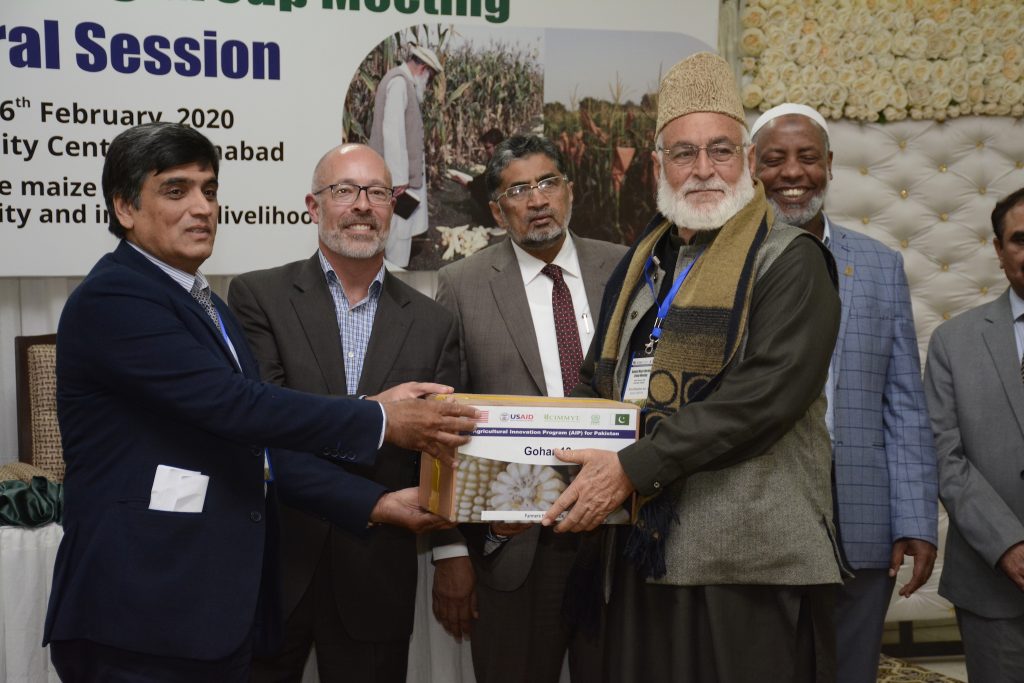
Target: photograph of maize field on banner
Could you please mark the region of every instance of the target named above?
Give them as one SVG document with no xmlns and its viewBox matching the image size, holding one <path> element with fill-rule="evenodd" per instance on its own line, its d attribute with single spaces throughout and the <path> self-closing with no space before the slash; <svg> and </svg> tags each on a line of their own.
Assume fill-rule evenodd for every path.
<svg viewBox="0 0 1024 683">
<path fill-rule="evenodd" d="M 378 84 L 390 70 L 404 62 L 416 45 L 431 50 L 442 68 L 426 88 L 420 105 L 422 113 L 428 219 L 428 231 L 412 238 L 409 270 L 434 270 L 503 239 L 504 231 L 496 227 L 487 207 L 482 175 L 492 147 L 510 134 L 533 133 L 546 135 L 561 149 L 574 196 L 571 228 L 579 235 L 629 244 L 654 214 L 656 181 L 651 164 L 658 86 L 662 74 L 681 57 L 711 47 L 697 39 L 680 33 L 473 27 L 454 25 L 418 25 L 388 36 L 366 56 L 349 84 L 342 125 L 345 141 L 370 142 Z"/>
</svg>

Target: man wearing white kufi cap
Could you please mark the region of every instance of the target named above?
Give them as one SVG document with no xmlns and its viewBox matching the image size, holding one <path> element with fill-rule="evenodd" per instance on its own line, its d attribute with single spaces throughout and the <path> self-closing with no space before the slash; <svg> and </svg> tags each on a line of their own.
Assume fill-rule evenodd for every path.
<svg viewBox="0 0 1024 683">
<path fill-rule="evenodd" d="M 388 71 L 377 86 L 369 145 L 382 156 L 392 173 L 396 194 L 396 206 L 386 247 L 385 257 L 393 265 L 405 268 L 409 264 L 412 237 L 428 231 L 427 179 L 424 142 L 425 136 L 421 106 L 431 79 L 444 70 L 440 61 L 433 49 L 413 44 L 409 49 L 406 62 Z"/>
<path fill-rule="evenodd" d="M 566 451 L 563 459 L 583 465 L 580 474 L 546 514 L 545 525 L 569 508 L 557 530 L 573 532 L 591 528 L 636 490 L 641 504 L 638 520 L 628 534 L 621 533 L 612 576 L 604 579 L 609 594 L 607 664 L 610 681 L 767 682 L 829 681 L 834 678 L 833 596 L 841 572 L 832 515 L 830 450 L 822 391 L 840 316 L 833 259 L 813 236 L 775 220 L 760 184 L 751 179 L 744 113 L 731 67 L 716 54 L 698 53 L 673 66 L 660 86 L 654 164 L 659 180 L 658 213 L 609 279 L 596 335 L 576 392 L 636 402 L 643 407 L 643 438 L 618 453 L 596 450 Z"/>
<path fill-rule="evenodd" d="M 827 124 L 817 111 L 805 105 L 786 103 L 766 111 L 752 127 L 756 158 L 755 171 L 778 217 L 819 237 L 836 257 L 844 315 L 826 386 L 828 409 L 826 417 L 834 451 L 837 505 L 843 548 L 856 577 L 846 582 L 838 593 L 836 617 L 839 683 L 875 683 L 882 632 L 897 572 L 905 556 L 914 557 L 913 574 L 899 592 L 906 598 L 929 579 L 937 552 L 937 487 L 936 456 L 921 378 L 921 370 L 908 285 L 901 256 L 876 240 L 830 221 L 822 209 L 832 170 Z"/>
</svg>

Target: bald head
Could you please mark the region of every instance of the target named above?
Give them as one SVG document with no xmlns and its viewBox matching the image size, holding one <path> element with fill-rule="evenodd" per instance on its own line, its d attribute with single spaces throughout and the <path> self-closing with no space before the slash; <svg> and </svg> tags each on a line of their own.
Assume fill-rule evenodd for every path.
<svg viewBox="0 0 1024 683">
<path fill-rule="evenodd" d="M 380 180 L 382 185 L 391 186 L 391 174 L 382 156 L 370 147 L 366 145 L 354 143 L 345 143 L 332 148 L 321 157 L 316 166 L 313 174 L 311 191 L 315 191 L 325 186 L 342 181 L 342 177 L 337 174 L 342 173 L 351 165 L 358 165 L 366 167 Z"/>
<path fill-rule="evenodd" d="M 334 266 L 337 259 L 371 260 L 375 264 L 382 261 L 390 226 L 394 201 L 391 197 L 392 177 L 383 158 L 370 147 L 360 144 L 343 144 L 329 150 L 318 162 L 314 171 L 311 191 L 306 197 L 306 206 L 313 220 L 317 223 L 321 249 Z"/>
</svg>

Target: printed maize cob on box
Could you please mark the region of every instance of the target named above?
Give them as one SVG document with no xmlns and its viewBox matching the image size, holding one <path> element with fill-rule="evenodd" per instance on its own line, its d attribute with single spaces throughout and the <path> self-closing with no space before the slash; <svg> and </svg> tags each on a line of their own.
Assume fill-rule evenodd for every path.
<svg viewBox="0 0 1024 683">
<path fill-rule="evenodd" d="M 561 448 L 583 449 L 590 448 L 617 451 L 637 440 L 638 409 L 635 405 L 607 400 L 496 395 L 455 394 L 446 398 L 478 408 L 481 415 L 468 443 L 459 449 L 459 466 L 454 471 L 426 453 L 421 458 L 420 485 L 420 503 L 423 508 L 455 522 L 489 522 L 493 521 L 536 522 L 565 489 L 578 469 L 557 459 L 552 451 Z M 624 508 L 610 516 L 606 523 L 629 523 L 630 511 Z"/>
</svg>

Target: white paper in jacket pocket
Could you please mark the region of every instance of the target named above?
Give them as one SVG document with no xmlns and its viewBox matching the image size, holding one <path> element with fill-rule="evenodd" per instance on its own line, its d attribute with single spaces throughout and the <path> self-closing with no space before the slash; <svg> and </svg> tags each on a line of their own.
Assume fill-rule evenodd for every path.
<svg viewBox="0 0 1024 683">
<path fill-rule="evenodd" d="M 155 510 L 190 513 L 202 513 L 209 480 L 208 476 L 201 473 L 159 464 L 156 470 L 152 488 L 149 509 Z"/>
</svg>

